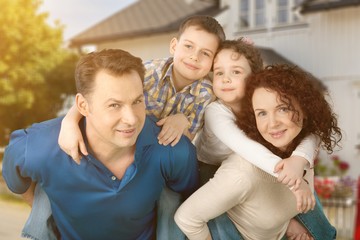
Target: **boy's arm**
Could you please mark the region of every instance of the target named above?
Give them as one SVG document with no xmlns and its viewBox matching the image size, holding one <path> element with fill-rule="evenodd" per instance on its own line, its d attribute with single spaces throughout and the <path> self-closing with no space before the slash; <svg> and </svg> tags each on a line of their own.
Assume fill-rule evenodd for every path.
<svg viewBox="0 0 360 240">
<path fill-rule="evenodd" d="M 179 141 L 181 137 L 183 134 L 187 136 L 190 140 L 192 140 L 191 136 L 188 130 L 189 123 L 187 119 L 184 114 L 180 113 L 179 114 L 171 115 L 158 121 L 157 124 L 158 126 L 162 127 L 161 131 L 158 136 L 159 145 L 160 144 L 161 144 L 165 146 L 171 143 L 171 146 L 175 146 Z"/>
<path fill-rule="evenodd" d="M 88 155 L 88 153 L 85 145 L 84 140 L 79 127 L 79 122 L 83 116 L 79 113 L 75 105 L 73 105 L 68 112 L 62 121 L 61 127 L 58 140 L 59 145 L 61 149 L 73 158 L 76 163 L 80 164 L 81 154 Z"/>
<path fill-rule="evenodd" d="M 164 118 L 158 121 L 157 125 L 163 127 L 159 135 L 159 143 L 165 145 L 165 146 L 171 143 L 171 146 L 175 146 L 178 142 L 183 133 L 186 136 L 191 140 L 193 140 L 198 130 L 202 128 L 204 120 L 204 116 L 205 108 L 215 99 L 211 92 L 203 91 L 209 93 L 205 96 L 202 96 L 195 99 L 196 103 L 184 113 L 178 113 Z"/>
</svg>

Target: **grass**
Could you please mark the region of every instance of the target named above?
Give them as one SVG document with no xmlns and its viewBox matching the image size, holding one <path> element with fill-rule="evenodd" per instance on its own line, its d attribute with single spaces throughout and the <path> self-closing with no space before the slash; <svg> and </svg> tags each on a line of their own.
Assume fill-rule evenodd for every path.
<svg viewBox="0 0 360 240">
<path fill-rule="evenodd" d="M 24 200 L 23 199 L 12 194 L 2 193 L 0 195 L 0 200 L 8 202 L 23 204 L 26 204 Z"/>
</svg>

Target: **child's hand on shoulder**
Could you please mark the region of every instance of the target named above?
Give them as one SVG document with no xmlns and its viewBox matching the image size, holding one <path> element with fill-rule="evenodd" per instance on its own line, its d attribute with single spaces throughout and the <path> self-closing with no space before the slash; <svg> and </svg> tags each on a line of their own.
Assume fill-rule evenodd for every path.
<svg viewBox="0 0 360 240">
<path fill-rule="evenodd" d="M 187 118 L 186 118 L 184 114 L 180 113 L 179 114 L 171 115 L 160 120 L 157 123 L 158 126 L 162 127 L 161 131 L 158 136 L 159 145 L 160 144 L 161 144 L 165 146 L 169 144 L 171 144 L 171 146 L 175 146 L 179 141 L 183 133 L 187 132 L 187 131 L 189 123 Z"/>
<path fill-rule="evenodd" d="M 297 209 L 299 213 L 305 213 L 309 211 L 314 209 L 316 203 L 314 195 L 311 190 L 308 184 L 303 180 L 302 179 L 300 186 L 298 190 L 290 189 L 296 197 Z"/>
<path fill-rule="evenodd" d="M 88 154 L 84 141 L 81 131 L 79 127 L 78 122 L 77 120 L 72 119 L 72 116 L 68 114 L 64 118 L 61 123 L 61 127 L 58 139 L 58 143 L 61 149 L 67 154 L 72 157 L 73 160 L 78 164 L 80 164 L 80 161 L 82 157 L 82 153 L 84 155 L 88 155 Z"/>
<path fill-rule="evenodd" d="M 298 189 L 302 180 L 302 178 L 304 174 L 304 169 L 306 165 L 308 162 L 305 158 L 298 156 L 291 156 L 290 158 L 284 159 L 278 163 L 275 167 L 275 168 L 274 172 L 279 174 L 277 180 L 278 178 L 278 181 L 284 184 L 294 188 L 294 191 Z"/>
</svg>

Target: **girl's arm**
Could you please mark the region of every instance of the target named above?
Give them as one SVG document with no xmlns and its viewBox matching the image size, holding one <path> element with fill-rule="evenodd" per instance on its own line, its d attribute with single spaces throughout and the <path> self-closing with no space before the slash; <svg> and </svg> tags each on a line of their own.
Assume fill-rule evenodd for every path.
<svg viewBox="0 0 360 240">
<path fill-rule="evenodd" d="M 297 177 L 296 173 L 298 169 L 302 169 L 304 165 L 308 169 L 312 169 L 314 164 L 314 159 L 318 153 L 320 142 L 319 138 L 314 135 L 310 135 L 303 140 L 292 153 L 291 157 L 283 160 L 278 164 L 277 164 L 275 168 L 275 172 L 281 171 L 278 178 L 279 181 L 285 184 L 292 185 L 291 179 L 296 179 Z M 294 188 L 296 189 L 299 187 L 297 186 Z M 280 170 L 284 169 L 284 171 Z"/>
<path fill-rule="evenodd" d="M 235 118 L 231 111 L 226 109 L 218 103 L 213 103 L 207 107 L 205 114 L 205 125 L 214 133 L 216 137 L 233 151 L 241 156 L 245 159 L 266 172 L 278 178 L 283 183 L 290 185 L 292 185 L 296 182 L 298 187 L 302 179 L 304 167 L 310 162 L 314 162 L 311 158 L 315 156 L 315 145 L 313 141 L 316 138 L 309 137 L 300 144 L 298 148 L 294 151 L 293 155 L 300 156 L 301 161 L 296 161 L 293 157 L 283 161 L 281 166 L 282 170 L 279 175 L 275 172 L 281 168 L 275 168 L 276 166 L 282 159 L 274 154 L 264 146 L 257 142 L 248 138 L 245 134 L 235 123 Z M 306 160 L 302 158 L 310 158 Z"/>
<path fill-rule="evenodd" d="M 73 158 L 76 163 L 80 164 L 81 154 L 88 155 L 88 154 L 80 128 L 78 124 L 83 116 L 78 112 L 76 105 L 73 105 L 68 112 L 62 121 L 61 127 L 58 140 L 61 149 Z"/>
</svg>

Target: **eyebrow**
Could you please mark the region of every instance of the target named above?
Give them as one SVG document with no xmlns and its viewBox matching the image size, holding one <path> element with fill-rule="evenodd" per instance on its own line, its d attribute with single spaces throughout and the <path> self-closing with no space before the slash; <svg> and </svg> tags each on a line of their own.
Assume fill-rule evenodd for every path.
<svg viewBox="0 0 360 240">
<path fill-rule="evenodd" d="M 109 102 L 113 101 L 117 103 L 121 103 L 124 102 L 120 100 L 115 98 L 110 98 L 105 102 Z M 135 99 L 134 97 L 134 101 L 138 100 L 139 99 L 144 97 L 144 94 L 143 93 L 139 94 Z"/>
<path fill-rule="evenodd" d="M 215 54 L 214 53 L 212 50 L 205 48 L 200 48 L 203 50 L 210 52 L 211 54 Z M 192 44 L 196 45 L 193 41 L 186 39 L 183 40 L 186 42 L 188 42 Z"/>
</svg>

